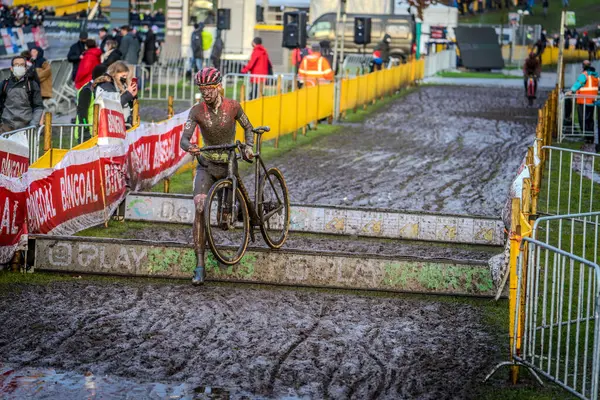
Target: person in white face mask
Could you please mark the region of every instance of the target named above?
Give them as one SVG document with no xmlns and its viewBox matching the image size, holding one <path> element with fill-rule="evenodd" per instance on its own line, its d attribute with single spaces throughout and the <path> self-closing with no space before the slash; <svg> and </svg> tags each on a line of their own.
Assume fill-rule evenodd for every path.
<svg viewBox="0 0 600 400">
<path fill-rule="evenodd" d="M 35 126 L 40 125 L 44 107 L 39 84 L 26 75 L 27 69 L 25 57 L 17 56 L 12 59 L 11 66 L 11 76 L 2 82 L 0 89 L 0 133 L 23 128 L 29 126 Z"/>
</svg>

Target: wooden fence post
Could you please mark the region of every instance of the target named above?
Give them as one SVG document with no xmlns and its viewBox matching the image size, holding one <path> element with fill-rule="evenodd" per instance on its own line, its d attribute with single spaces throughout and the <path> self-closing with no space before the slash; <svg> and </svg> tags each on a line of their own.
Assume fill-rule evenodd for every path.
<svg viewBox="0 0 600 400">
<path fill-rule="evenodd" d="M 168 98 L 168 118 L 172 118 L 174 115 L 174 100 L 172 95 L 171 94 Z"/>
</svg>

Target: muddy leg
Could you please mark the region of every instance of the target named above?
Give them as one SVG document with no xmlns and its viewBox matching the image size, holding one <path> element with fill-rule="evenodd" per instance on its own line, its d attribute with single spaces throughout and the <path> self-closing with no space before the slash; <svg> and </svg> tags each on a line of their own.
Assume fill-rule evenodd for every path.
<svg viewBox="0 0 600 400">
<path fill-rule="evenodd" d="M 199 194 L 194 197 L 195 208 L 196 212 L 193 227 L 193 235 L 194 247 L 197 259 L 197 266 L 194 272 L 193 284 L 202 284 L 205 276 L 205 246 L 206 244 L 204 222 L 204 209 L 205 201 L 207 196 L 203 194 Z"/>
</svg>

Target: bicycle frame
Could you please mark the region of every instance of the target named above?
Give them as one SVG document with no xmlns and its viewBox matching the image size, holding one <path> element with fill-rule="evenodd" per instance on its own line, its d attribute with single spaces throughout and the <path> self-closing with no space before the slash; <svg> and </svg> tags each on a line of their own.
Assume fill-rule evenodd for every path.
<svg viewBox="0 0 600 400">
<path fill-rule="evenodd" d="M 259 197 L 259 186 L 261 174 L 261 168 L 263 173 L 266 175 L 270 185 L 274 188 L 274 186 L 270 176 L 267 175 L 267 168 L 260 155 L 262 142 L 260 134 L 257 134 L 256 151 L 254 158 L 255 158 L 255 175 L 254 202 L 252 201 L 248 192 L 242 180 L 237 178 L 234 168 L 234 159 L 237 159 L 237 154 L 235 149 L 230 150 L 228 161 L 228 179 L 232 179 L 232 193 L 235 193 L 237 188 L 239 187 L 246 202 L 247 203 L 250 215 L 250 221 L 252 226 L 258 226 L 262 224 L 274 214 L 280 211 L 284 207 L 281 205 L 276 209 L 270 211 L 266 216 L 259 216 L 259 201 L 263 201 Z M 278 193 L 274 190 L 277 199 L 280 204 L 283 202 Z M 233 200 L 234 196 L 231 197 Z"/>
</svg>

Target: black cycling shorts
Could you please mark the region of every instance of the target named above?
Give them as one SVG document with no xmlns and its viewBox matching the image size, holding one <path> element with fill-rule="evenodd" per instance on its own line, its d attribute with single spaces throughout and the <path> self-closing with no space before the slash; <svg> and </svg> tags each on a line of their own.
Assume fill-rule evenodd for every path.
<svg viewBox="0 0 600 400">
<path fill-rule="evenodd" d="M 194 183 L 194 196 L 201 194 L 207 195 L 213 184 L 219 180 L 227 177 L 228 173 L 228 163 L 216 163 L 205 159 L 201 157 L 197 157 L 198 161 Z M 234 170 L 237 176 L 237 161 L 234 161 Z"/>
</svg>

